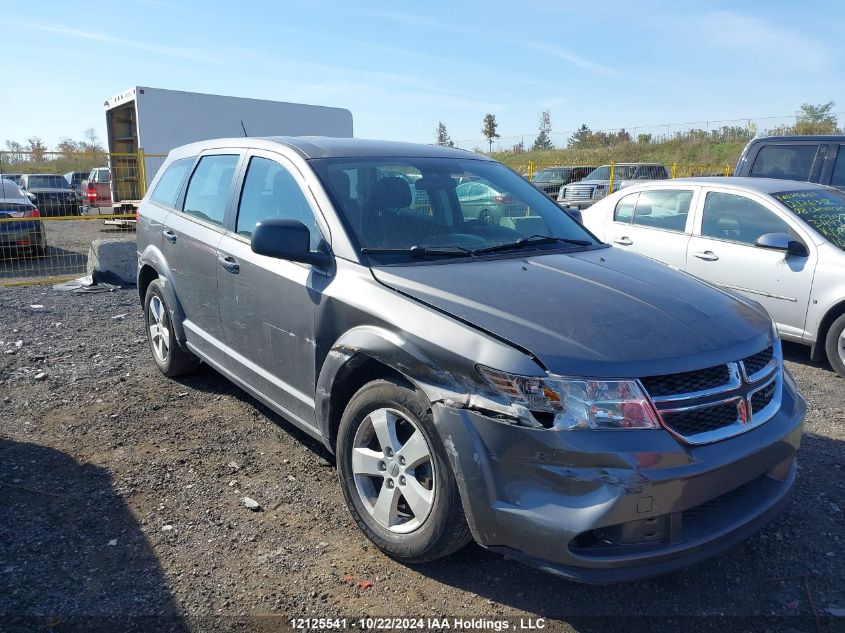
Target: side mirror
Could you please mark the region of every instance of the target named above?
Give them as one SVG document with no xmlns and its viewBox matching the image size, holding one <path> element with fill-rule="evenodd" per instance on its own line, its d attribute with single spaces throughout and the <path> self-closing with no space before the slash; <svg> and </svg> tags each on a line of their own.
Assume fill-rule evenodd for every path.
<svg viewBox="0 0 845 633">
<path fill-rule="evenodd" d="M 251 250 L 258 254 L 280 259 L 317 265 L 322 265 L 328 262 L 328 256 L 324 253 L 310 250 L 310 233 L 308 227 L 302 222 L 298 220 L 269 219 L 259 222 L 254 228 L 251 239 Z"/>
<path fill-rule="evenodd" d="M 582 211 L 576 207 L 568 207 L 563 209 L 565 213 L 566 213 L 574 220 L 579 224 L 583 224 L 583 220 Z"/>
<path fill-rule="evenodd" d="M 760 236 L 755 243 L 756 247 L 782 251 L 788 255 L 792 255 L 802 257 L 806 257 L 809 253 L 806 246 L 800 241 L 792 239 L 788 234 L 778 232 L 776 233 L 768 233 Z"/>
</svg>

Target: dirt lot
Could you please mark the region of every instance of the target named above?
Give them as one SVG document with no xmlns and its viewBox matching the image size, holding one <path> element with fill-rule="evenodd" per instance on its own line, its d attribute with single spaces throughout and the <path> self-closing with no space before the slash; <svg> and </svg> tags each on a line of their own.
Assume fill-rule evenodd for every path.
<svg viewBox="0 0 845 633">
<path fill-rule="evenodd" d="M 563 581 L 471 546 L 445 561 L 411 569 L 387 558 L 364 541 L 344 506 L 329 453 L 208 368 L 179 383 L 160 377 L 149 357 L 135 290 L 99 295 L 62 294 L 47 287 L 0 288 L 0 630 L 65 630 L 70 628 L 120 630 L 134 624 L 141 630 L 281 630 L 284 620 L 256 616 L 399 616 L 546 617 L 556 630 L 843 630 L 844 619 L 828 617 L 827 609 L 845 609 L 845 384 L 826 367 L 809 364 L 804 348 L 788 346 L 788 362 L 810 404 L 796 493 L 788 511 L 754 538 L 715 559 L 664 577 L 620 586 L 592 587 Z M 245 495 L 259 501 L 264 511 L 252 513 L 241 504 Z"/>
</svg>

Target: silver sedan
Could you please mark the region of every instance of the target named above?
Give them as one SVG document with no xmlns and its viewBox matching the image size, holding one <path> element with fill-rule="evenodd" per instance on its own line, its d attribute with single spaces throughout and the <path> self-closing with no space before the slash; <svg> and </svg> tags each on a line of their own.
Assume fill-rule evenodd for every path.
<svg viewBox="0 0 845 633">
<path fill-rule="evenodd" d="M 610 244 L 660 261 L 758 301 L 770 312 L 782 338 L 810 346 L 813 360 L 827 359 L 839 375 L 845 378 L 845 192 L 817 184 L 785 180 L 732 177 L 680 179 L 630 186 L 583 211 L 584 225 Z"/>
</svg>

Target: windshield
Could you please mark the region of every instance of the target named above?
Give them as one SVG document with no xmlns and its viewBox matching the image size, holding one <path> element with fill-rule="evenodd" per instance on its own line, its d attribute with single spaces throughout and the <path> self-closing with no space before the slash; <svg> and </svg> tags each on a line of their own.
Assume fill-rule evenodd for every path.
<svg viewBox="0 0 845 633">
<path fill-rule="evenodd" d="M 628 179 L 632 179 L 637 166 L 630 165 L 626 166 L 622 165 L 618 165 L 614 167 L 614 172 L 613 177 L 615 181 Z M 610 180 L 611 175 L 610 170 L 610 166 L 602 166 L 595 169 L 583 179 L 586 180 Z"/>
<path fill-rule="evenodd" d="M 561 180 L 565 178 L 566 170 L 544 170 L 535 175 L 533 182 L 547 182 L 555 180 Z"/>
<path fill-rule="evenodd" d="M 65 189 L 69 188 L 69 185 L 62 175 L 33 175 L 28 178 L 27 185 L 28 189 L 41 188 L 60 188 Z"/>
<path fill-rule="evenodd" d="M 7 199 L 13 199 L 18 200 L 22 199 L 27 200 L 25 196 L 14 182 L 4 177 L 0 178 L 0 199 L 4 200 Z"/>
<path fill-rule="evenodd" d="M 332 197 L 345 225 L 359 248 L 396 251 L 391 253 L 367 253 L 377 261 L 385 263 L 406 263 L 415 258 L 408 250 L 417 246 L 416 253 L 438 249 L 448 254 L 469 256 L 470 252 L 511 244 L 522 238 L 540 236 L 585 242 L 579 245 L 553 239 L 538 245 L 535 240 L 515 246 L 513 250 L 568 249 L 589 247 L 599 244 L 594 238 L 550 199 L 527 181 L 499 163 L 480 160 L 448 158 L 368 158 L 364 159 L 315 159 L 311 164 Z"/>
<path fill-rule="evenodd" d="M 829 241 L 841 249 L 845 250 L 845 194 L 835 190 L 814 189 L 808 190 L 789 191 L 771 194 L 778 200 L 784 204 L 800 218 L 815 229 Z"/>
</svg>

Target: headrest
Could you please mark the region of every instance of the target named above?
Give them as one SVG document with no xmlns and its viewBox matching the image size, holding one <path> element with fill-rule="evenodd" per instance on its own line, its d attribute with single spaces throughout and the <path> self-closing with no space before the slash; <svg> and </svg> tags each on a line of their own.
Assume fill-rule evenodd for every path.
<svg viewBox="0 0 845 633">
<path fill-rule="evenodd" d="M 328 174 L 332 185 L 335 190 L 335 193 L 345 199 L 350 197 L 351 194 L 350 189 L 350 179 L 348 174 L 343 171 L 333 171 Z"/>
<path fill-rule="evenodd" d="M 379 210 L 404 208 L 410 206 L 412 199 L 412 195 L 410 187 L 406 181 L 398 177 L 386 177 L 377 182 L 373 190 L 372 199 L 374 208 Z"/>
<path fill-rule="evenodd" d="M 652 207 L 649 205 L 642 205 L 638 204 L 635 212 L 636 216 L 643 216 L 652 214 Z"/>
</svg>

